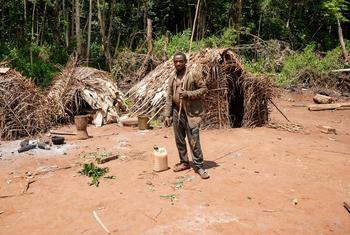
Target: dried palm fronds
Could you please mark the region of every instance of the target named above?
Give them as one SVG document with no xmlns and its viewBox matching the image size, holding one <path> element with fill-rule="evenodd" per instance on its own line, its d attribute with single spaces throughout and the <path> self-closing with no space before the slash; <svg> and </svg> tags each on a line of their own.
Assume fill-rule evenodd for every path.
<svg viewBox="0 0 350 235">
<path fill-rule="evenodd" d="M 76 67 L 77 63 L 75 58 L 71 58 L 67 65 L 59 75 L 55 77 L 53 84 L 45 94 L 36 87 L 29 78 L 24 77 L 19 73 L 14 70 L 9 70 L 5 73 L 0 74 L 0 138 L 8 140 L 15 139 L 26 136 L 31 136 L 44 131 L 60 123 L 70 121 L 73 116 L 81 114 L 87 108 L 93 110 L 100 110 L 104 113 L 105 122 L 119 122 L 119 117 L 122 111 L 127 109 L 124 103 L 123 93 L 118 90 L 117 84 L 110 79 L 110 74 L 93 68 L 81 67 Z"/>
<path fill-rule="evenodd" d="M 1 119 L 0 128 L 1 133 L 0 137 L 6 139 L 12 139 L 24 136 L 30 136 L 43 130 L 50 127 L 50 120 L 48 117 L 50 113 L 49 108 L 45 100 L 42 99 L 40 92 L 30 80 L 14 70 L 10 70 L 6 73 L 0 75 L 0 115 Z"/>
<path fill-rule="evenodd" d="M 119 53 L 118 54 L 115 59 L 113 69 L 112 69 L 114 77 L 119 81 L 119 85 L 122 90 L 126 91 L 130 89 L 135 83 L 139 81 L 155 68 L 159 63 L 154 57 L 151 57 L 146 54 L 142 54 L 133 52 L 128 50 L 126 50 Z"/>
<path fill-rule="evenodd" d="M 187 69 L 201 71 L 205 79 L 208 88 L 208 92 L 205 99 L 206 112 L 203 117 L 204 123 L 204 127 L 216 127 L 243 126 L 248 127 L 264 125 L 267 121 L 269 112 L 268 101 L 273 95 L 273 86 L 271 81 L 264 77 L 256 77 L 244 71 L 243 67 L 232 50 L 228 49 L 207 49 L 197 53 L 189 55 Z M 165 97 L 168 79 L 174 71 L 174 67 L 171 58 L 159 66 L 128 91 L 127 97 L 135 102 L 132 111 L 131 116 L 143 114 L 154 116 L 159 115 L 165 104 Z"/>
</svg>

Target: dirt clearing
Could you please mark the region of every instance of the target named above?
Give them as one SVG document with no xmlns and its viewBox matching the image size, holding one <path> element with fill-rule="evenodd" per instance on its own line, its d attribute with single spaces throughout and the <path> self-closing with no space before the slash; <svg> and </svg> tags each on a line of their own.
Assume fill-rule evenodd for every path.
<svg viewBox="0 0 350 235">
<path fill-rule="evenodd" d="M 89 126 L 88 131 L 93 138 L 86 140 L 75 140 L 73 136 L 66 136 L 66 145 L 57 150 L 32 150 L 20 154 L 16 152 L 18 142 L 1 142 L 0 179 L 0 234 L 107 234 L 94 215 L 94 211 L 111 234 L 295 234 L 350 234 L 350 214 L 343 206 L 343 201 L 350 201 L 350 110 L 310 112 L 302 105 L 312 102 L 312 94 L 305 92 L 300 94 L 284 92 L 282 96 L 276 103 L 294 124 L 288 124 L 274 108 L 271 118 L 276 129 L 267 127 L 248 129 L 243 128 L 219 130 L 206 130 L 201 132 L 201 143 L 204 153 L 205 165 L 212 177 L 208 180 L 203 180 L 192 170 L 176 173 L 171 170 L 159 173 L 152 172 L 152 152 L 154 144 L 167 148 L 170 168 L 178 161 L 172 128 L 141 131 L 135 128 L 107 125 L 100 128 Z M 120 155 L 118 159 L 102 164 L 110 169 L 107 175 L 115 178 L 101 178 L 99 187 L 89 186 L 90 179 L 77 173 L 82 169 L 80 164 L 88 160 L 92 153 L 98 154 L 105 151 Z M 326 134 L 321 132 L 319 125 L 330 126 L 336 129 L 337 134 Z M 74 126 L 65 126 L 60 130 L 75 131 Z"/>
</svg>

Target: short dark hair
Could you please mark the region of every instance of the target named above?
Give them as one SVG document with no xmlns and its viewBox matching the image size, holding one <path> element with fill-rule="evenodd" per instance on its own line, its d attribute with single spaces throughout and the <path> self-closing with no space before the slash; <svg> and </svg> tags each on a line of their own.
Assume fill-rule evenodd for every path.
<svg viewBox="0 0 350 235">
<path fill-rule="evenodd" d="M 176 55 L 177 56 L 182 56 L 186 61 L 187 59 L 186 55 L 182 52 L 176 52 L 173 57 L 174 59 Z"/>
</svg>

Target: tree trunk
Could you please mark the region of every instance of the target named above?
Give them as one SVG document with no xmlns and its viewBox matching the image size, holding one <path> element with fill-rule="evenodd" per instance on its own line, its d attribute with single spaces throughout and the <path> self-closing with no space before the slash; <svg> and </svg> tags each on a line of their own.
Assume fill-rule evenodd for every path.
<svg viewBox="0 0 350 235">
<path fill-rule="evenodd" d="M 258 29 L 257 36 L 260 37 L 260 33 L 262 20 L 263 13 L 261 10 L 259 17 Z"/>
<path fill-rule="evenodd" d="M 34 3 L 32 13 L 32 21 L 31 34 L 31 38 L 30 42 L 32 43 L 34 40 L 34 29 L 35 17 L 36 1 L 34 1 Z M 33 59 L 32 46 L 30 46 L 30 57 L 31 67 L 33 64 Z"/>
<path fill-rule="evenodd" d="M 59 0 L 55 0 L 53 12 L 53 39 L 55 43 L 58 43 L 60 39 L 59 19 L 60 15 L 60 7 Z"/>
<path fill-rule="evenodd" d="M 111 37 L 113 26 L 113 16 L 114 18 L 113 9 L 113 5 L 112 7 L 113 1 L 111 0 L 109 0 L 109 7 L 108 14 L 109 22 L 109 26 L 107 38 L 107 48 L 109 51 L 111 44 Z"/>
<path fill-rule="evenodd" d="M 66 6 L 65 4 L 65 0 L 62 0 L 62 5 L 64 18 L 67 22 L 66 26 L 65 27 L 65 39 L 66 47 L 70 46 L 69 45 L 69 22 L 68 24 L 69 20 L 67 19 L 69 19 Z"/>
<path fill-rule="evenodd" d="M 234 29 L 237 31 L 237 38 L 239 44 L 240 38 L 240 24 L 242 5 L 242 0 L 234 0 L 232 1 L 231 10 L 231 15 Z"/>
<path fill-rule="evenodd" d="M 114 58 L 118 57 L 117 56 L 119 46 L 120 42 L 121 33 L 119 31 L 118 33 L 117 42 L 115 47 L 113 59 Z"/>
<path fill-rule="evenodd" d="M 72 0 L 71 13 L 72 11 L 71 15 L 72 13 L 71 18 L 71 25 L 69 39 L 72 40 L 73 36 L 75 33 L 74 29 L 75 30 L 76 30 L 75 27 L 75 13 L 76 15 L 75 10 L 75 0 Z"/>
<path fill-rule="evenodd" d="M 91 29 L 92 13 L 92 0 L 89 0 L 89 13 L 88 20 L 89 18 L 88 23 L 88 33 L 87 37 L 88 35 L 87 44 L 87 50 L 86 59 L 87 67 L 89 64 L 90 49 L 91 35 Z"/>
<path fill-rule="evenodd" d="M 200 29 L 201 27 L 201 29 L 199 37 L 200 40 L 205 37 L 205 35 L 207 27 L 207 21 L 208 9 L 208 5 L 205 0 L 204 9 L 202 12 L 202 17 Z"/>
<path fill-rule="evenodd" d="M 80 0 L 75 0 L 75 16 L 76 34 L 76 44 L 77 56 L 79 57 L 81 54 L 81 46 L 80 29 Z"/>
<path fill-rule="evenodd" d="M 45 27 L 46 21 L 45 23 L 47 11 L 47 2 L 45 3 L 44 12 L 42 17 L 41 30 L 40 28 L 38 36 L 37 41 L 40 46 L 42 43 L 43 36 L 45 31 Z"/>
<path fill-rule="evenodd" d="M 100 2 L 101 1 L 97 0 L 98 14 L 98 18 L 100 26 L 100 32 L 102 41 L 102 45 L 103 51 L 105 55 L 106 63 L 110 72 L 112 69 L 112 61 L 111 57 L 107 43 L 107 39 L 105 33 L 105 23 L 104 18 L 101 18 L 105 15 L 104 11 L 102 16 L 100 6 Z M 105 2 L 102 3 L 105 4 Z"/>
<path fill-rule="evenodd" d="M 342 53 L 346 62 L 349 63 L 350 63 L 350 58 L 349 58 L 347 50 L 345 44 L 342 31 L 341 25 L 339 20 L 337 17 L 338 33 L 339 39 L 341 47 Z"/>
<path fill-rule="evenodd" d="M 147 39 L 148 51 L 148 55 L 151 56 L 152 56 L 153 52 L 153 43 L 152 36 L 153 32 L 152 25 L 152 20 L 149 18 L 147 18 Z"/>
<path fill-rule="evenodd" d="M 25 0 L 23 1 L 24 7 L 24 36 L 26 39 L 27 35 L 27 0 Z"/>
<path fill-rule="evenodd" d="M 164 45 L 163 52 L 164 50 L 162 60 L 164 61 L 168 60 L 167 51 L 167 47 L 170 41 L 170 32 L 168 31 L 166 31 L 164 38 Z"/>
</svg>

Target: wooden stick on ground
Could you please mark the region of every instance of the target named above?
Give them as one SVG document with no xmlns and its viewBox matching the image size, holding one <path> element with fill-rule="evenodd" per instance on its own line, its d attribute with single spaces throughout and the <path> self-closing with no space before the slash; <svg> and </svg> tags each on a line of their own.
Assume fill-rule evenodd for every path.
<svg viewBox="0 0 350 235">
<path fill-rule="evenodd" d="M 75 135 L 77 134 L 72 132 L 58 131 L 50 130 L 50 134 L 65 135 Z"/>
<path fill-rule="evenodd" d="M 342 103 L 324 104 L 313 104 L 308 106 L 308 109 L 311 111 L 317 111 L 328 110 L 341 109 L 345 109 L 350 108 L 350 102 L 346 102 L 348 103 Z"/>
<path fill-rule="evenodd" d="M 103 223 L 99 217 L 98 216 L 96 212 L 97 211 L 93 211 L 93 214 L 96 220 L 106 232 L 108 234 L 110 234 L 111 233 Z"/>
<path fill-rule="evenodd" d="M 289 123 L 290 121 L 286 116 L 274 103 L 270 98 L 269 100 L 274 106 L 283 116 Z"/>
</svg>

